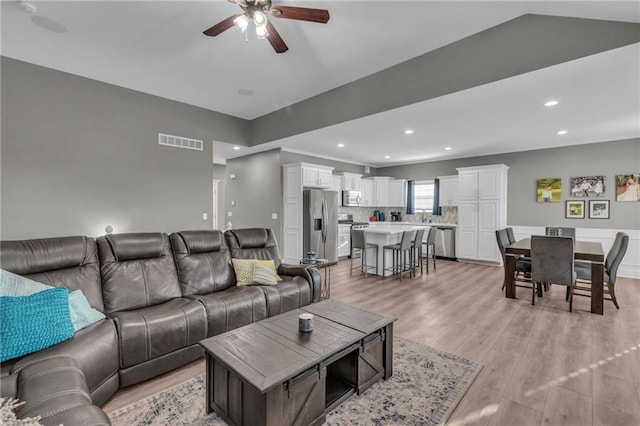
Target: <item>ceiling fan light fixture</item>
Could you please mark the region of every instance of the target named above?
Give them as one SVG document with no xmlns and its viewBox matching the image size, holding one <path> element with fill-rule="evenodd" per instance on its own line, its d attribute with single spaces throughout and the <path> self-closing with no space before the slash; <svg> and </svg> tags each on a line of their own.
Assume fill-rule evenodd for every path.
<svg viewBox="0 0 640 426">
<path fill-rule="evenodd" d="M 249 20 L 247 16 L 243 14 L 234 19 L 234 24 L 235 24 L 240 28 L 243 33 L 245 32 L 248 26 L 249 22 Z"/>
<path fill-rule="evenodd" d="M 267 18 L 265 14 L 261 11 L 257 10 L 253 12 L 253 19 L 256 26 L 257 27 L 266 27 L 267 22 Z"/>
<path fill-rule="evenodd" d="M 262 26 L 256 26 L 256 34 L 258 39 L 264 39 L 268 36 L 268 32 L 265 24 Z"/>
</svg>

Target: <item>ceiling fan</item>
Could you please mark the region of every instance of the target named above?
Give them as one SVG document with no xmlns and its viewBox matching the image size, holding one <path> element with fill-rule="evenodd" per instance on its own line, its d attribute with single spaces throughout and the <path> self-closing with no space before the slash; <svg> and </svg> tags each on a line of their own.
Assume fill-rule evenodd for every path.
<svg viewBox="0 0 640 426">
<path fill-rule="evenodd" d="M 267 18 L 267 14 L 271 14 L 273 17 L 320 23 L 327 23 L 330 17 L 328 10 L 310 8 L 287 6 L 272 6 L 271 0 L 228 0 L 229 2 L 237 4 L 245 13 L 233 15 L 216 24 L 203 32 L 203 34 L 214 37 L 230 28 L 235 24 L 245 33 L 250 21 L 254 22 L 256 29 L 256 34 L 259 39 L 267 39 L 277 53 L 283 53 L 287 51 L 288 47 L 274 27 Z"/>
</svg>

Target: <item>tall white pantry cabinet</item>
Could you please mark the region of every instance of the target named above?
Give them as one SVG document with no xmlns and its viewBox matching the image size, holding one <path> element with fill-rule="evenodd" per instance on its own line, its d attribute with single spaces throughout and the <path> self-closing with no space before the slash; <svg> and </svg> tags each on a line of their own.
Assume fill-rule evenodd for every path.
<svg viewBox="0 0 640 426">
<path fill-rule="evenodd" d="M 459 220 L 457 235 L 456 253 L 459 259 L 475 260 L 501 263 L 502 259 L 497 245 L 495 231 L 506 227 L 507 221 L 507 184 L 508 166 L 503 164 L 482 166 L 458 168 L 459 188 L 458 216 Z"/>
</svg>

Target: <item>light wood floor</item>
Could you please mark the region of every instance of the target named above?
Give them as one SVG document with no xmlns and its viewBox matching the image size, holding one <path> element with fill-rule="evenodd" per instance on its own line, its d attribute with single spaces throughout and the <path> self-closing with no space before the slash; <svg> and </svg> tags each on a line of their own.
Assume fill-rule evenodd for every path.
<svg viewBox="0 0 640 426">
<path fill-rule="evenodd" d="M 381 278 L 373 275 L 366 279 L 357 270 L 350 278 L 348 260 L 332 268 L 331 298 L 396 316 L 394 334 L 478 361 L 485 366 L 448 421 L 452 425 L 640 425 L 640 280 L 619 278 L 615 288 L 621 310 L 616 310 L 611 302 L 605 301 L 604 316 L 589 314 L 589 298 L 575 298 L 573 314 L 568 312 L 568 305 L 564 300 L 564 288 L 556 286 L 532 307 L 530 290 L 518 288 L 519 300 L 506 299 L 500 289 L 503 277 L 502 268 L 439 260 L 436 272 L 410 279 Z M 171 373 L 119 392 L 103 408 L 109 412 L 204 372 L 204 361 L 198 361 Z"/>
</svg>

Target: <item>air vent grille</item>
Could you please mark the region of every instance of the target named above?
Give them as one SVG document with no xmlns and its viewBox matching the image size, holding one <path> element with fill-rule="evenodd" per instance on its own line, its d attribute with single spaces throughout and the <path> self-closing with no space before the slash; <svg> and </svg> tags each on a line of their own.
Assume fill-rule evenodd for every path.
<svg viewBox="0 0 640 426">
<path fill-rule="evenodd" d="M 158 136 L 158 144 L 160 145 L 181 148 L 203 151 L 203 141 L 194 139 L 187 138 L 171 135 L 159 133 Z"/>
</svg>

